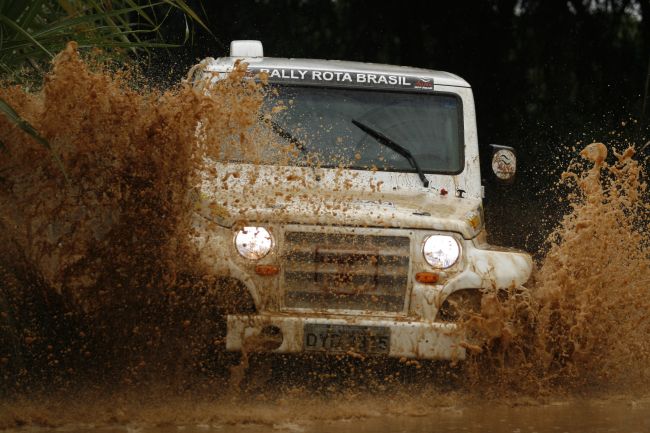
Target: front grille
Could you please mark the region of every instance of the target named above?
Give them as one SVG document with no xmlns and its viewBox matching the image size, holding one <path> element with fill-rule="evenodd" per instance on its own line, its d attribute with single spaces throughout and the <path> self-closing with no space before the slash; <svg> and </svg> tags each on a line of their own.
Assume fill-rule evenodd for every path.
<svg viewBox="0 0 650 433">
<path fill-rule="evenodd" d="M 403 311 L 408 280 L 410 251 L 410 238 L 400 236 L 317 233 L 289 231 L 285 233 L 283 259 L 285 296 L 285 306 L 295 308 L 369 310 L 394 312 Z"/>
</svg>

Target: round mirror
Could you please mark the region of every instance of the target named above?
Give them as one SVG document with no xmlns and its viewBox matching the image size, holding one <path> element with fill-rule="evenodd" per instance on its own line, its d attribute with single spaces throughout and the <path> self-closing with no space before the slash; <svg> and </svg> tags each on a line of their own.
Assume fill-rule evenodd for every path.
<svg viewBox="0 0 650 433">
<path fill-rule="evenodd" d="M 492 169 L 494 173 L 499 180 L 506 181 L 512 180 L 514 178 L 516 171 L 516 155 L 511 149 L 499 149 L 493 154 L 492 161 Z"/>
</svg>

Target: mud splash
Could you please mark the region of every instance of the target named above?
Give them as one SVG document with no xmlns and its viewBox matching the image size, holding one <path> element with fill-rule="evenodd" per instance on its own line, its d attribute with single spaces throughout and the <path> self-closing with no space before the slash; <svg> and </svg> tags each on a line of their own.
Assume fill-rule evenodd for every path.
<svg viewBox="0 0 650 433">
<path fill-rule="evenodd" d="M 204 155 L 219 151 L 219 144 L 229 140 L 234 148 L 245 149 L 251 144 L 250 127 L 256 123 L 263 96 L 259 85 L 242 81 L 243 69 L 214 86 L 211 98 L 184 82 L 167 91 L 135 86 L 131 71 L 111 70 L 110 66 L 83 61 L 73 42 L 56 57 L 40 91 L 33 93 L 16 86 L 2 86 L 0 94 L 47 139 L 65 167 L 68 181 L 53 161 L 49 151 L 0 116 L 0 141 L 6 145 L 0 160 L 0 260 L 2 330 L 0 356 L 5 384 L 1 389 L 76 386 L 80 375 L 115 384 L 137 382 L 151 376 L 184 376 L 177 370 L 206 368 L 196 354 L 212 352 L 221 331 L 214 318 L 220 316 L 214 302 L 215 283 L 194 276 L 201 275 L 191 247 L 187 243 L 194 203 L 193 190 Z M 198 135 L 197 124 L 204 126 Z"/>
<path fill-rule="evenodd" d="M 567 199 L 572 208 L 548 239 L 549 248 L 535 276 L 535 283 L 527 290 L 518 289 L 506 294 L 488 294 L 482 299 L 481 313 L 467 318 L 466 325 L 484 343 L 473 347 L 478 354 L 470 366 L 476 383 L 499 384 L 498 390 L 551 393 L 560 391 L 600 389 L 648 391 L 650 376 L 650 250 L 649 241 L 650 207 L 644 169 L 634 158 L 634 148 L 629 147 L 620 153 L 614 152 L 613 162 L 607 163 L 608 148 L 602 143 L 593 143 L 579 152 L 584 161 L 575 161 L 563 175 L 558 186 L 568 187 L 571 192 Z"/>
<path fill-rule="evenodd" d="M 49 140 L 66 167 L 68 183 L 45 149 L 0 117 L 0 140 L 6 147 L 0 160 L 0 304 L 0 397 L 11 403 L 0 412 L 0 427 L 37 424 L 159 422 L 197 422 L 206 418 L 242 424 L 254 418 L 270 425 L 283 418 L 335 419 L 374 416 L 378 413 L 416 415 L 488 395 L 508 403 L 503 395 L 530 402 L 567 393 L 621 390 L 647 394 L 650 376 L 650 255 L 648 190 L 642 178 L 647 175 L 630 148 L 607 159 L 607 147 L 595 143 L 581 153 L 588 163 L 573 162 L 560 183 L 571 192 L 571 210 L 549 238 L 549 247 L 532 287 L 507 294 L 485 294 L 480 313 L 468 314 L 467 327 L 475 336 L 470 345 L 477 353 L 465 365 L 443 368 L 440 364 L 359 359 L 270 361 L 254 354 L 244 357 L 249 371 L 267 372 L 266 377 L 247 379 L 239 368 L 235 393 L 225 379 L 231 359 L 223 351 L 223 324 L 218 319 L 237 297 L 236 291 L 205 278 L 192 246 L 187 242 L 199 173 L 204 155 L 223 157 L 228 151 L 254 159 L 261 139 L 274 144 L 257 129 L 265 92 L 238 70 L 214 86 L 209 97 L 185 82 L 168 91 L 133 86 L 128 73 L 111 71 L 82 61 L 73 43 L 57 57 L 41 91 L 33 94 L 19 87 L 2 86 L 0 93 Z M 323 411 L 323 402 L 333 396 L 340 402 Z M 393 397 L 371 398 L 374 393 Z"/>
</svg>

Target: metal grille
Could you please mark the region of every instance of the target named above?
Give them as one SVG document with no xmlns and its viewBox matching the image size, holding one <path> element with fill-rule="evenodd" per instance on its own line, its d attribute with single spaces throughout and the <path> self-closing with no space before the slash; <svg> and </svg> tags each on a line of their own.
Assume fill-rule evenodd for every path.
<svg viewBox="0 0 650 433">
<path fill-rule="evenodd" d="M 305 308 L 369 310 L 395 312 L 403 310 L 409 271 L 410 241 L 409 237 L 301 232 L 286 232 L 284 246 L 284 285 L 286 293 L 285 303 L 286 307 Z"/>
</svg>

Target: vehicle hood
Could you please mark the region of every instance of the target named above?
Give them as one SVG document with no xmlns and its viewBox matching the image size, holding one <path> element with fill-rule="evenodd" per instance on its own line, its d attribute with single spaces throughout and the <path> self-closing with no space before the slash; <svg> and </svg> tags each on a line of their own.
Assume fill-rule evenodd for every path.
<svg viewBox="0 0 650 433">
<path fill-rule="evenodd" d="M 399 228 L 457 232 L 467 239 L 475 237 L 482 230 L 483 220 L 481 200 L 476 198 L 459 198 L 452 192 L 436 189 L 417 191 L 397 188 L 382 192 L 379 186 L 362 190 L 355 188 L 354 182 L 333 184 L 325 180 L 313 181 L 307 176 L 284 182 L 267 182 L 237 173 L 227 173 L 218 177 L 205 177 L 196 202 L 196 211 L 206 218 L 222 226 L 231 227 L 236 224 L 261 224 L 265 223 Z M 340 188 L 341 184 L 348 185 Z"/>
</svg>

